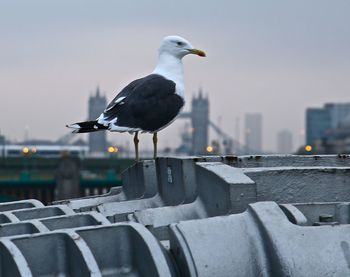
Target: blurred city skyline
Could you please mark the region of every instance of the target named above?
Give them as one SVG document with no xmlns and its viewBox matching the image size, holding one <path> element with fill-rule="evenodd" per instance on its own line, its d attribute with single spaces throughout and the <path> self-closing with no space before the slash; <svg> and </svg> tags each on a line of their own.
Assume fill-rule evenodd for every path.
<svg viewBox="0 0 350 277">
<path fill-rule="evenodd" d="M 160 41 L 165 35 L 177 34 L 186 38 L 195 46 L 207 52 L 208 58 L 184 57 L 187 105 L 184 110 L 188 110 L 192 95 L 200 86 L 208 93 L 210 101 L 210 117 L 215 123 L 220 118 L 220 125 L 228 133 L 235 135 L 235 119 L 240 116 L 242 124 L 245 113 L 261 113 L 263 117 L 263 150 L 277 150 L 276 134 L 284 128 L 293 132 L 296 147 L 299 143 L 300 130 L 304 129 L 306 107 L 322 106 L 325 102 L 350 102 L 350 84 L 348 80 L 350 71 L 349 1 L 268 1 L 178 1 L 174 2 L 156 1 L 94 1 L 88 0 L 62 1 L 1 1 L 0 18 L 0 86 L 1 91 L 0 112 L 0 132 L 10 139 L 22 140 L 28 127 L 30 138 L 56 139 L 68 132 L 64 124 L 87 119 L 87 99 L 99 83 L 109 101 L 130 81 L 150 73 L 155 65 Z M 179 120 L 160 134 L 159 146 L 176 145 L 180 142 L 179 130 L 185 123 Z M 131 136 L 115 134 L 109 137 L 115 142 L 131 140 Z M 141 140 L 141 147 L 150 142 L 151 138 Z"/>
</svg>

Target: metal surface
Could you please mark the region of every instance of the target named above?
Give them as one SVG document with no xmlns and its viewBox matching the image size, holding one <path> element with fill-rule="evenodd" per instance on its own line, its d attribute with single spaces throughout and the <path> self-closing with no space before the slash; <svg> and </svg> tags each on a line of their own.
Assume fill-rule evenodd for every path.
<svg viewBox="0 0 350 277">
<path fill-rule="evenodd" d="M 350 276 L 350 248 L 349 225 L 306 227 L 292 224 L 275 202 L 261 202 L 250 205 L 247 211 L 241 214 L 224 217 L 218 217 L 201 220 L 183 222 L 171 225 L 170 236 L 170 247 L 180 270 L 180 276 L 324 276 Z M 218 254 L 214 258 L 213 252 Z"/>
<path fill-rule="evenodd" d="M 142 161 L 123 173 L 123 187 L 114 188 L 106 195 L 60 201 L 51 206 L 46 206 L 35 200 L 18 201 L 0 204 L 0 276 L 186 276 L 350 276 L 350 201 L 350 156 L 213 156 L 209 157 L 160 158 L 155 161 Z"/>
</svg>

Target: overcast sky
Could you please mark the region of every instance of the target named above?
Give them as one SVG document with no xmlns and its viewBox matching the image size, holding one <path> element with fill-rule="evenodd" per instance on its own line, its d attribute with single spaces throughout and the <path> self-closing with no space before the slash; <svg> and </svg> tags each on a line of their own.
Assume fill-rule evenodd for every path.
<svg viewBox="0 0 350 277">
<path fill-rule="evenodd" d="M 350 0 L 311 0 L 199 1 L 179 0 L 173 1 L 61 0 L 57 1 L 39 0 L 26 1 L 10 0 L 0 0 L 0 132 L 10 138 L 22 140 L 28 125 L 30 138 L 56 138 L 66 133 L 65 124 L 86 119 L 88 97 L 98 83 L 110 100 L 124 86 L 134 79 L 150 73 L 155 65 L 159 43 L 164 36 L 176 34 L 186 37 L 195 47 L 206 50 L 208 57 L 204 59 L 188 55 L 184 60 L 186 86 L 187 110 L 193 94 L 201 85 L 210 98 L 210 119 L 218 123 L 229 133 L 235 136 L 235 118 L 240 117 L 243 124 L 244 113 L 259 112 L 263 113 L 264 148 L 275 150 L 276 133 L 282 129 L 290 129 L 295 135 L 294 143 L 300 143 L 300 130 L 304 128 L 305 108 L 313 106 L 320 106 L 327 102 L 350 102 Z M 179 120 L 159 135 L 161 147 L 167 144 L 175 145 L 179 144 L 179 130 L 185 123 Z M 110 138 L 118 144 L 132 138 L 126 134 L 115 134 Z M 148 146 L 151 138 L 146 138 Z"/>
</svg>

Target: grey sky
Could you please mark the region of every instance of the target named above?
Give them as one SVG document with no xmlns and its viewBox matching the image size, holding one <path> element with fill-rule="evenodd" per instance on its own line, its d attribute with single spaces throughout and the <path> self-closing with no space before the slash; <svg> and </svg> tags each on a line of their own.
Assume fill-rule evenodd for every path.
<svg viewBox="0 0 350 277">
<path fill-rule="evenodd" d="M 304 112 L 306 107 L 321 105 L 326 102 L 350 101 L 350 0 L 245 1 L 153 1 L 122 1 L 62 0 L 58 1 L 36 0 L 32 1 L 0 0 L 0 132 L 11 138 L 23 139 L 25 126 L 29 126 L 30 137 L 55 138 L 66 133 L 65 124 L 86 118 L 88 96 L 98 83 L 106 93 L 109 100 L 127 83 L 152 71 L 155 64 L 160 41 L 165 35 L 178 34 L 190 40 L 193 45 L 206 51 L 209 56 L 205 59 L 194 57 L 185 57 L 186 96 L 189 104 L 193 92 L 201 85 L 209 94 L 211 105 L 211 119 L 215 122 L 221 117 L 221 125 L 229 133 L 234 134 L 236 117 L 242 117 L 247 112 L 263 112 L 264 146 L 268 149 L 275 149 L 275 139 L 277 131 L 286 128 L 294 132 L 296 143 L 299 131 L 304 127 Z M 179 143 L 178 129 L 185 123 L 178 121 L 160 135 L 160 145 Z M 121 135 L 115 134 L 112 138 L 117 143 L 132 138 L 125 134 Z"/>
</svg>

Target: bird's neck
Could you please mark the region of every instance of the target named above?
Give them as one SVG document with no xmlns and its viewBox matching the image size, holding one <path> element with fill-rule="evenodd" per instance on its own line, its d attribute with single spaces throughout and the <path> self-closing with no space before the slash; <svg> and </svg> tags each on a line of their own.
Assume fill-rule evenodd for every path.
<svg viewBox="0 0 350 277">
<path fill-rule="evenodd" d="M 166 78 L 175 82 L 176 84 L 176 93 L 180 95 L 182 97 L 184 97 L 184 77 L 183 66 L 181 58 L 176 57 L 167 53 L 161 53 L 159 56 L 157 65 L 152 73 L 161 75 Z"/>
</svg>

